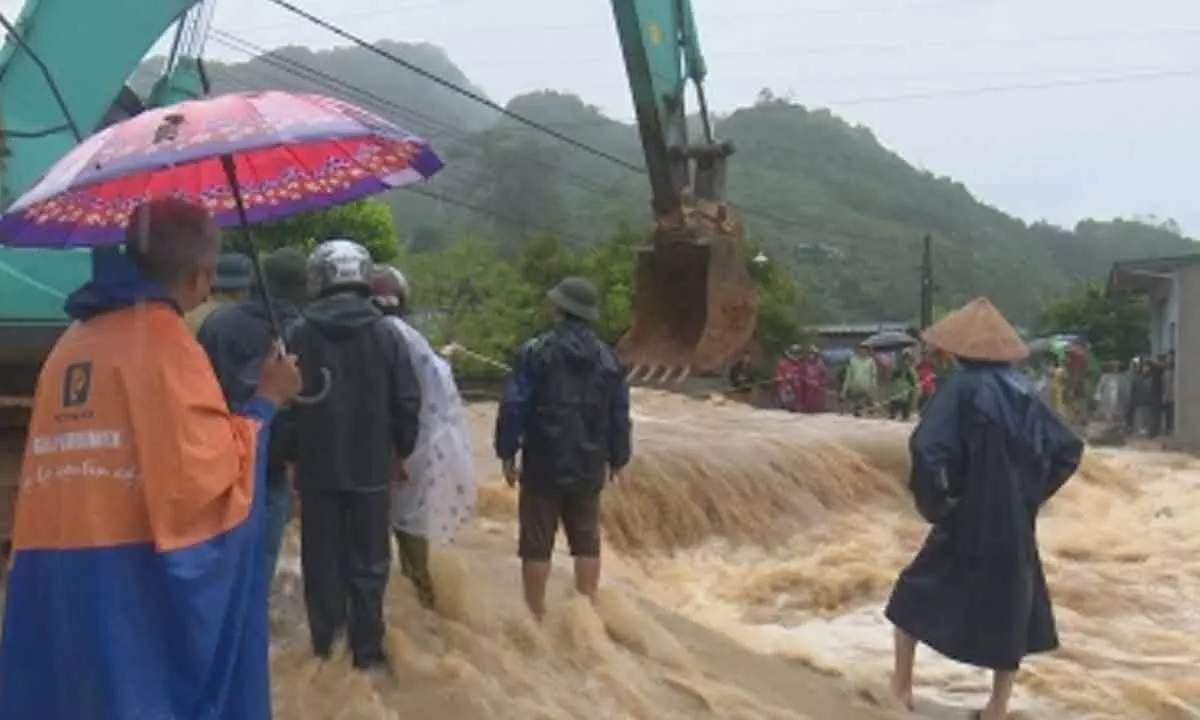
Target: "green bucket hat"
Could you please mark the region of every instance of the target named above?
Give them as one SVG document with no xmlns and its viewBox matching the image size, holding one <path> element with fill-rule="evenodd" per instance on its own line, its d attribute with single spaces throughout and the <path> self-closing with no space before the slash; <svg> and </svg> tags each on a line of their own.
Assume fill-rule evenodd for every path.
<svg viewBox="0 0 1200 720">
<path fill-rule="evenodd" d="M 559 282 L 556 286 L 547 293 L 548 300 L 561 310 L 569 315 L 591 322 L 596 321 L 599 317 L 599 303 L 598 294 L 593 284 L 584 278 L 576 277 L 568 277 Z"/>
<path fill-rule="evenodd" d="M 218 261 L 213 289 L 219 292 L 233 292 L 249 290 L 253 283 L 253 262 L 249 256 L 238 252 L 226 252 L 221 254 Z"/>
<path fill-rule="evenodd" d="M 307 260 L 304 254 L 292 248 L 285 247 L 274 251 L 263 258 L 262 263 L 263 276 L 272 297 L 283 299 L 299 307 L 304 305 L 308 300 L 307 279 Z"/>
</svg>

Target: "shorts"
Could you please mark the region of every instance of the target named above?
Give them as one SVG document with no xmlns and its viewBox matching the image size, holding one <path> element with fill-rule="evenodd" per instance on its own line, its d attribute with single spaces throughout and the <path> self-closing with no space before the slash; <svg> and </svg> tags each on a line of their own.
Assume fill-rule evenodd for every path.
<svg viewBox="0 0 1200 720">
<path fill-rule="evenodd" d="M 534 490 L 522 486 L 519 492 L 519 556 L 525 561 L 549 561 L 555 545 L 555 537 L 560 521 L 565 532 L 572 557 L 599 558 L 600 552 L 599 512 L 601 494 L 597 491 L 577 491 Z"/>
</svg>

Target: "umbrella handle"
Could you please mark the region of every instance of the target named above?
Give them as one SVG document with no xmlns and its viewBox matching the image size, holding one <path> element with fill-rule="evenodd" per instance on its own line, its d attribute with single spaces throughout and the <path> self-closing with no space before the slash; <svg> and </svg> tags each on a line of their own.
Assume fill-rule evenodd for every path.
<svg viewBox="0 0 1200 720">
<path fill-rule="evenodd" d="M 253 262 L 253 270 L 273 334 L 278 338 L 284 336 L 270 296 L 269 288 L 264 277 L 259 257 L 250 234 L 248 220 L 240 187 L 237 179 L 236 168 L 232 154 L 221 155 L 221 163 L 229 184 L 239 218 L 239 222 L 243 243 Z M 322 388 L 314 395 L 298 395 L 294 400 L 298 405 L 312 405 L 320 402 L 328 396 L 332 383 L 332 376 L 329 368 L 320 368 L 322 379 Z"/>
<path fill-rule="evenodd" d="M 299 395 L 294 398 L 294 402 L 300 405 L 313 405 L 322 401 L 328 396 L 332 386 L 332 375 L 328 368 L 322 367 L 320 370 L 322 381 L 322 387 L 315 395 Z"/>
</svg>

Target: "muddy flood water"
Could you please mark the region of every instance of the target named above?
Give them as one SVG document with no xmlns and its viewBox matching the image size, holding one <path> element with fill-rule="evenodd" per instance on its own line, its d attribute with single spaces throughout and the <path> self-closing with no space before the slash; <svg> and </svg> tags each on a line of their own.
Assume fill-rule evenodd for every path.
<svg viewBox="0 0 1200 720">
<path fill-rule="evenodd" d="M 515 494 L 503 486 L 490 454 L 493 407 L 470 406 L 482 488 L 475 520 L 454 544 L 435 552 L 432 562 L 438 611 L 422 611 L 409 585 L 396 573 L 389 589 L 389 644 L 396 667 L 395 678 L 366 677 L 350 672 L 345 657 L 321 664 L 309 656 L 297 584 L 294 533 L 273 602 L 275 716 L 286 719 L 463 718 L 710 718 L 847 720 L 902 717 L 885 693 L 892 649 L 882 608 L 896 574 L 918 548 L 926 531 L 905 493 L 907 425 L 827 416 L 811 418 L 648 392 L 635 393 L 635 457 L 629 484 L 607 491 L 604 508 L 606 586 L 594 606 L 570 594 L 570 558 L 559 548 L 549 616 L 540 627 L 530 621 L 521 604 L 515 548 Z M 1200 461 L 1176 455 L 1090 449 L 1083 467 L 1041 516 L 1040 542 L 1064 648 L 1030 660 L 1020 672 L 1013 717 L 1200 720 Z M 964 718 L 986 698 L 989 677 L 921 650 L 918 656 L 918 718 Z"/>
</svg>

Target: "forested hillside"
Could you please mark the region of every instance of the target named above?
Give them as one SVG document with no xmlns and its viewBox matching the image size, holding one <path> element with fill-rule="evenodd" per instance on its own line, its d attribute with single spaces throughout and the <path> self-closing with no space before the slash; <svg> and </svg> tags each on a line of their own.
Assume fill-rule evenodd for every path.
<svg viewBox="0 0 1200 720">
<path fill-rule="evenodd" d="M 804 287 L 810 320 L 907 320 L 917 316 L 920 243 L 926 233 L 933 236 L 938 307 L 950 307 L 980 293 L 990 296 L 1019 322 L 1031 322 L 1049 298 L 1083 279 L 1103 277 L 1116 259 L 1193 252 L 1195 245 L 1168 222 L 1156 225 L 1127 221 L 1084 221 L 1070 230 L 1042 224 L 1029 225 L 975 199 L 962 184 L 917 169 L 879 143 L 869 129 L 850 125 L 833 114 L 774 98 L 765 90 L 757 104 L 717 119 L 716 133 L 735 142 L 737 153 L 731 161 L 729 196 L 745 219 L 749 234 Z M 466 234 L 479 236 L 508 253 L 532 236 L 552 234 L 569 246 L 594 246 L 622 226 L 638 229 L 649 225 L 648 186 L 641 174 L 537 132 L 359 48 L 314 52 L 304 48 L 284 48 L 239 65 L 209 64 L 209 72 L 216 91 L 272 87 L 337 95 L 368 108 L 431 140 L 449 166 L 428 186 L 386 197 L 410 251 L 435 250 Z M 547 91 L 515 98 L 508 108 L 639 167 L 640 145 L 635 128 L 612 121 L 574 95 Z M 380 46 L 458 84 L 471 84 L 443 51 L 432 46 L 388 42 Z M 152 78 L 154 66 L 148 63 L 137 79 L 144 86 Z"/>
</svg>

